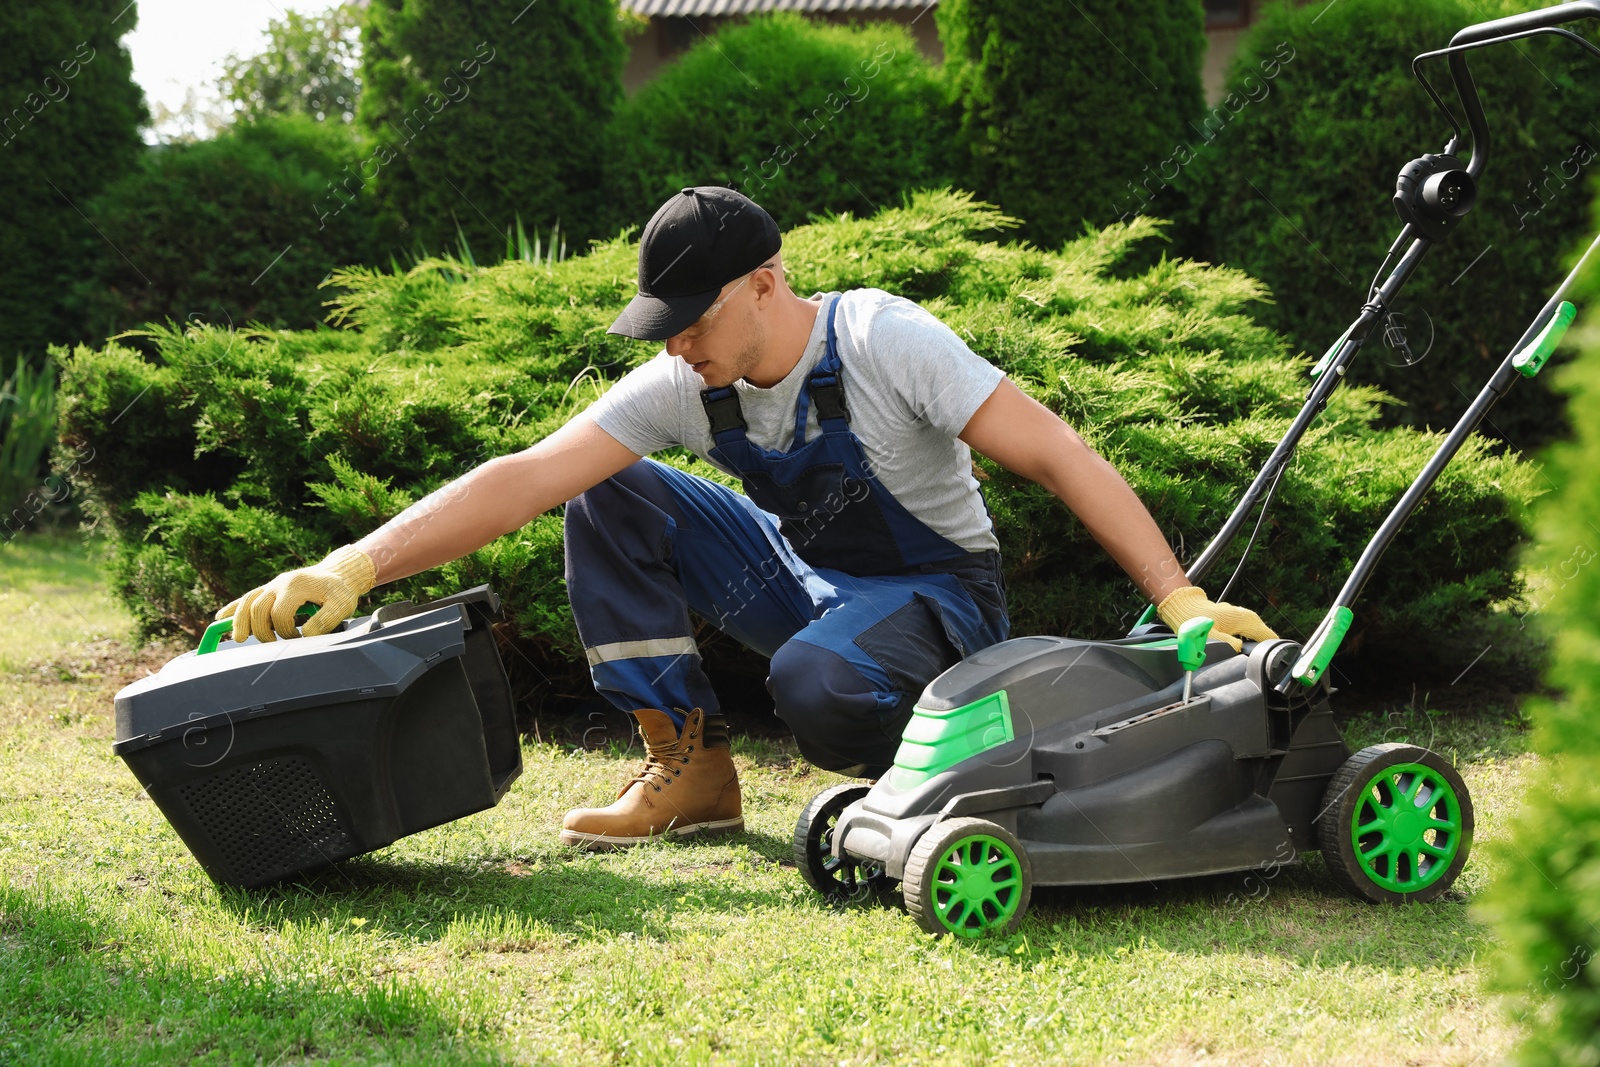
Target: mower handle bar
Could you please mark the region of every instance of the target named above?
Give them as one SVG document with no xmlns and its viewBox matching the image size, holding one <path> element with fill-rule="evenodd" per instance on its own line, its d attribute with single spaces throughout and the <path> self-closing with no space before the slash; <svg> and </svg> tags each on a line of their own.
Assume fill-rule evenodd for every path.
<svg viewBox="0 0 1600 1067">
<path fill-rule="evenodd" d="M 1277 476 L 1347 370 L 1349 363 L 1378 323 L 1386 316 L 1388 307 L 1434 242 L 1407 224 L 1390 250 L 1402 246 L 1409 235 L 1415 238 L 1385 282 L 1371 294 L 1357 319 L 1324 358 L 1317 382 L 1295 419 L 1217 534 L 1185 570 L 1189 583 L 1198 585 L 1243 526 L 1255 504 L 1275 486 Z M 1472 155 L 1466 168 L 1475 181 L 1485 168 L 1490 140 L 1480 97 L 1467 64 L 1465 52 L 1516 37 L 1550 33 L 1572 38 L 1599 56 L 1600 49 L 1569 31 L 1556 29 L 1560 24 L 1586 18 L 1600 19 L 1600 0 L 1570 0 L 1557 6 L 1475 24 L 1456 32 L 1447 48 L 1417 56 L 1412 67 L 1429 57 L 1445 55 L 1472 134 Z M 1522 347 L 1549 321 L 1559 300 L 1554 297 L 1513 348 L 1513 353 Z M 1460 126 L 1426 79 L 1418 73 L 1419 80 L 1455 128 Z"/>
<path fill-rule="evenodd" d="M 1494 403 L 1512 387 L 1518 377 L 1536 374 L 1546 355 L 1572 318 L 1573 306 L 1564 300 L 1600 246 L 1600 235 L 1596 235 L 1582 256 L 1456 423 L 1369 541 L 1329 611 L 1304 645 L 1300 657 L 1273 688 L 1287 694 L 1297 680 L 1308 687 L 1319 681 L 1353 620 L 1353 605 L 1386 549 L 1448 464 L 1477 429 Z M 1528 343 L 1549 327 L 1552 331 L 1538 345 L 1545 351 L 1526 366 L 1518 365 Z"/>
<path fill-rule="evenodd" d="M 1467 27 L 1454 34 L 1448 47 L 1419 55 L 1413 60 L 1412 69 L 1425 89 L 1459 134 L 1460 125 L 1419 69 L 1422 60 L 1447 56 L 1452 79 L 1472 133 L 1472 154 L 1466 169 L 1474 180 L 1481 175 L 1486 165 L 1490 140 L 1481 100 L 1467 62 L 1467 51 L 1534 35 L 1554 34 L 1572 40 L 1598 56 L 1600 49 L 1575 33 L 1559 28 L 1562 24 L 1587 18 L 1600 19 L 1600 0 L 1569 0 L 1554 6 L 1492 20 Z"/>
<path fill-rule="evenodd" d="M 1341 381 L 1356 353 L 1375 327 L 1385 316 L 1390 303 L 1404 285 L 1434 242 L 1429 238 L 1417 235 L 1388 277 L 1363 306 L 1361 314 L 1330 352 L 1325 366 L 1296 417 L 1217 534 L 1184 570 L 1190 583 L 1198 585 L 1242 527 L 1254 505 L 1276 480 L 1283 467 L 1288 463 L 1301 438 L 1326 405 L 1328 399 Z M 1407 225 L 1394 245 L 1399 246 L 1414 229 Z"/>
<path fill-rule="evenodd" d="M 1382 524 L 1363 552 L 1335 601 L 1335 608 L 1351 608 L 1381 556 L 1420 501 L 1465 442 L 1477 429 L 1493 405 L 1523 375 L 1514 362 L 1519 353 L 1552 322 L 1580 276 L 1600 249 L 1600 234 L 1597 235 L 1506 356 Z"/>
</svg>

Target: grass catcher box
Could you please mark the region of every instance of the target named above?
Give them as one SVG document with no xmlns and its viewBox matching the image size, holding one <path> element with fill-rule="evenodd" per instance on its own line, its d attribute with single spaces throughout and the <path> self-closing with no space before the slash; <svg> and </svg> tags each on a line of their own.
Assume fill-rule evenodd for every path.
<svg viewBox="0 0 1600 1067">
<path fill-rule="evenodd" d="M 500 613 L 499 598 L 485 585 L 430 603 L 388 605 L 327 635 L 269 642 L 216 643 L 215 625 L 198 651 L 186 653 L 116 694 L 116 753 L 121 756 L 202 866 L 217 882 L 246 887 L 261 885 L 388 845 L 401 837 L 493 807 L 523 770 L 510 687 L 489 625 Z"/>
</svg>

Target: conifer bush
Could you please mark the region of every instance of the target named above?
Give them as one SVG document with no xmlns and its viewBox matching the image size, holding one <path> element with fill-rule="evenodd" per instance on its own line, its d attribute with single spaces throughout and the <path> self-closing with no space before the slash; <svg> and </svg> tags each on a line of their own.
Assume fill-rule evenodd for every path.
<svg viewBox="0 0 1600 1067">
<path fill-rule="evenodd" d="M 5 60 L 0 65 L 0 268 L 0 364 L 9 372 L 18 354 L 41 366 L 47 344 L 99 339 L 81 321 L 67 299 L 85 261 L 103 241 L 80 212 L 81 205 L 120 176 L 136 170 L 145 149 L 139 134 L 150 118 L 140 86 L 132 78 L 132 58 L 121 38 L 136 27 L 140 11 L 116 0 L 86 0 L 80 3 L 9 3 L 0 5 L 0 38 L 5 44 Z"/>
<path fill-rule="evenodd" d="M 723 29 L 712 39 L 702 39 L 620 107 L 607 138 L 612 233 L 624 226 L 641 227 L 663 200 L 687 185 L 725 184 L 743 192 L 792 225 L 812 214 L 852 212 L 865 215 L 899 201 L 902 190 L 948 183 L 956 172 L 949 142 L 951 127 L 936 69 L 923 57 L 905 27 L 882 23 L 853 27 L 815 23 L 792 13 L 779 13 Z"/>
<path fill-rule="evenodd" d="M 336 274 L 335 330 L 229 332 L 210 326 L 153 328 L 161 357 L 145 358 L 119 342 L 56 350 L 62 373 L 63 447 L 94 446 L 96 459 L 80 468 L 90 510 L 114 538 L 114 586 L 147 630 L 201 631 L 218 606 L 258 583 L 358 537 L 475 464 L 537 442 L 658 348 L 606 334 L 606 327 L 635 290 L 636 247 L 619 237 L 563 262 L 476 267 L 437 258 L 400 273 L 354 267 Z M 974 239 L 1016 223 L 963 193 L 929 192 L 869 218 L 843 217 L 788 230 L 784 258 L 798 293 L 873 285 L 920 301 L 1028 391 L 1067 419 L 1124 472 L 1185 560 L 1197 553 L 1299 408 L 1308 364 L 1251 314 L 1265 290 L 1239 271 L 1172 259 L 1122 278 L 1117 267 L 1162 226 L 1144 218 L 1085 235 L 1056 252 Z M 1279 486 L 1279 499 L 1233 594 L 1287 635 L 1309 634 L 1368 535 L 1438 440 L 1412 429 L 1375 430 L 1382 394 L 1372 387 L 1345 387 L 1335 397 Z M 1536 491 L 1529 464 L 1469 445 L 1405 532 L 1359 608 L 1351 649 L 1366 635 L 1405 636 L 1408 655 L 1424 656 L 1443 618 L 1470 622 L 1518 589 L 1512 557 L 1522 509 Z M 1117 637 L 1143 607 L 1132 585 L 1054 498 L 985 461 L 986 491 L 1007 563 L 1013 631 Z M 456 562 L 377 590 L 364 607 L 395 597 L 430 598 L 487 580 L 503 595 L 516 622 L 522 651 L 558 688 L 583 685 L 583 659 L 564 596 L 560 517 L 552 513 Z M 1207 584 L 1219 592 L 1238 545 Z M 710 467 L 682 455 L 672 460 L 711 476 Z"/>
<path fill-rule="evenodd" d="M 293 329 L 313 328 L 325 315 L 317 285 L 335 266 L 373 261 L 388 250 L 377 228 L 372 196 L 352 181 L 342 199 L 333 191 L 365 155 L 358 133 L 341 123 L 319 122 L 304 114 L 267 115 L 238 122 L 212 139 L 151 149 L 138 166 L 84 206 L 101 235 L 74 296 L 88 335 L 100 339 L 149 321 L 201 321 L 242 326 L 251 322 Z"/>
</svg>

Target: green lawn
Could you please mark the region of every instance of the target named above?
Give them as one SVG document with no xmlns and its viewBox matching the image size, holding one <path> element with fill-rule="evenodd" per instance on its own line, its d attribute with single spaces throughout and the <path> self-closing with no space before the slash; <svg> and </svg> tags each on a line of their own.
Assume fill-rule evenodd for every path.
<svg viewBox="0 0 1600 1067">
<path fill-rule="evenodd" d="M 98 569 L 92 555 L 75 535 L 32 535 L 0 544 L 0 671 L 0 678 L 28 673 L 72 643 L 120 636 L 130 623 L 126 612 L 99 588 Z"/>
<path fill-rule="evenodd" d="M 738 742 L 749 831 L 717 843 L 592 856 L 561 848 L 555 835 L 566 807 L 608 799 L 635 760 L 529 743 L 524 775 L 499 807 L 292 885 L 264 891 L 221 891 L 205 877 L 110 748 L 114 689 L 173 654 L 174 647 L 132 654 L 117 639 L 127 621 L 99 587 L 83 549 L 64 539 L 16 540 L 0 552 L 0 1063 L 50 1064 L 293 1063 L 1041 1063 L 1486 1064 L 1499 1061 L 1518 1036 L 1482 985 L 1493 940 L 1469 910 L 1488 875 L 1480 847 L 1451 897 L 1431 905 L 1382 910 L 1339 897 L 1317 861 L 1250 884 L 1237 876 L 1090 891 L 1043 890 L 1015 936 L 977 944 L 931 939 L 891 907 L 830 910 L 809 893 L 789 862 L 796 813 L 813 793 L 836 780 L 773 744 Z M 1353 743 L 1417 738 L 1457 757 L 1477 803 L 1479 845 L 1499 835 L 1533 764 L 1515 724 L 1487 717 L 1460 724 L 1408 708 L 1355 725 Z"/>
</svg>

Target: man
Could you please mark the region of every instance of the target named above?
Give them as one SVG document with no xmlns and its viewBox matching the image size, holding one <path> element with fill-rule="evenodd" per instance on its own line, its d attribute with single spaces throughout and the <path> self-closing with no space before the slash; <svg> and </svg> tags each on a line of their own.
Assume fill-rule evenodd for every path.
<svg viewBox="0 0 1600 1067">
<path fill-rule="evenodd" d="M 234 618 L 234 640 L 295 636 L 294 613 L 306 601 L 322 605 L 303 633 L 329 632 L 375 584 L 411 575 L 468 553 L 564 502 L 568 593 L 597 690 L 637 719 L 647 759 L 610 806 L 569 811 L 560 838 L 576 846 L 608 849 L 650 839 L 743 828 L 741 801 L 725 725 L 692 637 L 690 609 L 771 660 L 768 689 L 807 759 L 826 769 L 873 778 L 888 768 L 921 688 L 960 658 L 1007 637 L 1008 627 L 997 539 L 971 467 L 970 448 L 1045 487 L 1067 504 L 1173 626 L 1201 614 L 1216 620 L 1216 632 L 1259 641 L 1274 636 L 1254 612 L 1213 603 L 1188 583 L 1162 534 L 1127 483 L 1072 430 L 916 304 L 873 288 L 799 298 L 785 283 L 778 226 L 762 208 L 729 188 L 682 189 L 655 213 L 640 239 L 639 291 L 610 332 L 664 342 L 664 350 L 541 443 L 482 465 L 313 567 L 288 572 L 220 610 Z M 643 456 L 680 444 L 742 481 L 744 495 Z"/>
</svg>

